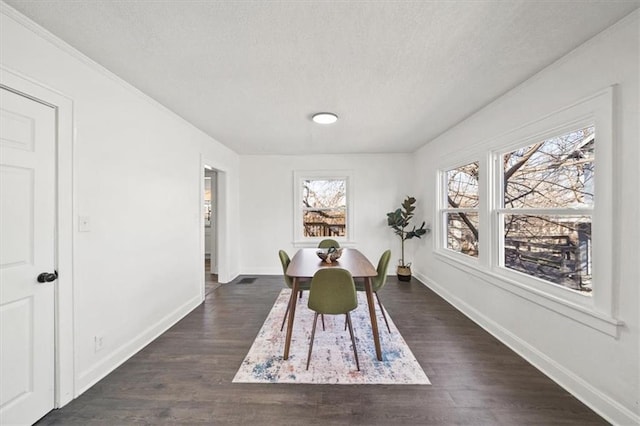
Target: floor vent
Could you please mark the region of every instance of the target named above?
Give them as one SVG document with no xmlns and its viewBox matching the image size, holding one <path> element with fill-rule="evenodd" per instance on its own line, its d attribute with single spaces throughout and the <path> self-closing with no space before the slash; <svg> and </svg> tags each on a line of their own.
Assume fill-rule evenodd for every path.
<svg viewBox="0 0 640 426">
<path fill-rule="evenodd" d="M 239 284 L 251 284 L 255 282 L 256 281 L 256 277 L 246 277 L 241 279 L 236 283 Z"/>
</svg>

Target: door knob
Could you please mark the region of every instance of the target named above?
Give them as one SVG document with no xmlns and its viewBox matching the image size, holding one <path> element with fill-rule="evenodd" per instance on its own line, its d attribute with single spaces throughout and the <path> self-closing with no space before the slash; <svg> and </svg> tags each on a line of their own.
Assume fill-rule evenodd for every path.
<svg viewBox="0 0 640 426">
<path fill-rule="evenodd" d="M 40 283 L 50 282 L 54 281 L 58 278 L 58 274 L 57 271 L 53 271 L 55 272 L 53 273 L 44 272 L 38 275 L 37 280 Z"/>
</svg>

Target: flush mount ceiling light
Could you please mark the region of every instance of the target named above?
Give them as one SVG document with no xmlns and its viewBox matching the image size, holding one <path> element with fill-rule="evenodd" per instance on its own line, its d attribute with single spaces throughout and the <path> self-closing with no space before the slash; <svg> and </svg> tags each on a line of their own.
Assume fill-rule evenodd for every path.
<svg viewBox="0 0 640 426">
<path fill-rule="evenodd" d="M 330 124 L 334 123 L 338 120 L 338 116 L 336 114 L 328 112 L 321 112 L 313 115 L 312 118 L 313 121 L 320 124 Z"/>
</svg>

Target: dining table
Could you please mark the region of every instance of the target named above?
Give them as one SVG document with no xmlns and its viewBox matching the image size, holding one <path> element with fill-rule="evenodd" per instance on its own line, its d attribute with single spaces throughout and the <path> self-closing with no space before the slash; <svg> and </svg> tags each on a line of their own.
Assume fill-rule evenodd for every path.
<svg viewBox="0 0 640 426">
<path fill-rule="evenodd" d="M 373 297 L 372 283 L 371 279 L 377 275 L 377 270 L 367 258 L 358 250 L 354 248 L 343 248 L 341 256 L 330 263 L 322 261 L 317 254 L 318 248 L 301 248 L 295 254 L 286 270 L 286 274 L 292 278 L 292 294 L 297 294 L 299 290 L 299 281 L 312 278 L 318 270 L 325 268 L 342 268 L 348 270 L 354 278 L 364 278 L 364 285 L 370 317 L 377 360 L 382 360 L 380 341 Z M 283 359 L 288 359 L 297 302 L 297 297 L 291 297 L 289 311 L 285 344 Z"/>
</svg>

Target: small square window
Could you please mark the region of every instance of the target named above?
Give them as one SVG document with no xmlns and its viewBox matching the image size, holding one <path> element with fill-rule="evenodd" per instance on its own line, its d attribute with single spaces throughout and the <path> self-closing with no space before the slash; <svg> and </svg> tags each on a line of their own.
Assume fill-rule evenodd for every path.
<svg viewBox="0 0 640 426">
<path fill-rule="evenodd" d="M 353 179 L 350 171 L 294 171 L 294 244 L 306 245 L 317 242 L 325 238 L 330 238 L 345 242 L 353 241 L 352 219 L 353 205 L 353 200 L 350 192 Z"/>
<path fill-rule="evenodd" d="M 301 209 L 303 217 L 303 237 L 344 237 L 346 234 L 346 191 L 347 183 L 345 179 L 304 179 L 302 183 L 302 196 L 301 200 L 302 204 Z"/>
</svg>

